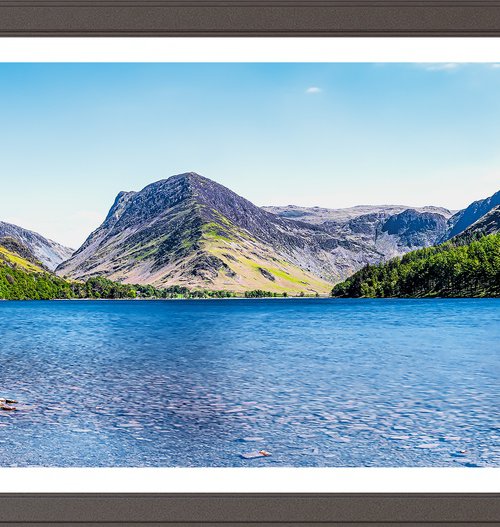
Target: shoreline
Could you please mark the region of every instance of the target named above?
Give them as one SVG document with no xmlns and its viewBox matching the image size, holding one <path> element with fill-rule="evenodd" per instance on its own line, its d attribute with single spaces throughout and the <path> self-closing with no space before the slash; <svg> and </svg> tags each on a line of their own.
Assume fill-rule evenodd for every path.
<svg viewBox="0 0 500 527">
<path fill-rule="evenodd" d="M 114 299 L 106 298 L 83 298 L 49 299 L 0 299 L 0 302 L 74 302 L 87 302 L 91 301 L 96 302 L 107 302 L 111 301 L 122 302 L 155 301 L 206 301 L 212 301 L 221 300 L 225 301 L 236 300 L 283 300 L 312 299 L 316 300 L 334 298 L 330 296 L 322 296 L 318 297 L 314 296 L 307 296 L 301 297 L 297 296 L 277 297 L 224 297 L 216 298 L 212 297 L 202 298 L 118 298 Z"/>
<path fill-rule="evenodd" d="M 281 300 L 285 301 L 292 300 L 324 300 L 329 299 L 337 301 L 342 300 L 360 300 L 364 301 L 375 300 L 381 301 L 396 300 L 482 300 L 500 300 L 500 297 L 493 296 L 473 297 L 382 297 L 356 297 L 308 296 L 301 297 L 299 296 L 290 296 L 286 297 L 246 297 L 194 298 L 118 298 L 114 299 L 106 298 L 83 298 L 61 299 L 0 299 L 0 303 L 5 302 L 97 302 L 172 302 L 195 301 L 229 301 L 244 300 L 251 301 L 274 300 Z"/>
</svg>

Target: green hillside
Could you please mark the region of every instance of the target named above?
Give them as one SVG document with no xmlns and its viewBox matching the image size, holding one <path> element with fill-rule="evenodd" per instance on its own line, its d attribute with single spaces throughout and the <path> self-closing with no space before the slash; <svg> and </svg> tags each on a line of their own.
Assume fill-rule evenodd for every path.
<svg viewBox="0 0 500 527">
<path fill-rule="evenodd" d="M 500 297 L 500 234 L 491 234 L 465 244 L 458 241 L 450 241 L 438 246 L 417 250 L 383 264 L 365 267 L 343 282 L 336 285 L 331 292 L 333 297 L 416 297 Z"/>
<path fill-rule="evenodd" d="M 40 300 L 63 299 L 114 299 L 157 298 L 163 299 L 186 298 L 224 298 L 238 296 L 233 292 L 221 290 L 191 290 L 183 286 L 175 285 L 159 289 L 151 285 L 125 284 L 119 283 L 100 276 L 92 277 L 85 281 L 67 281 L 50 272 L 30 254 L 26 247 L 9 239 L 0 239 L 0 300 Z M 254 297 L 277 296 L 277 294 L 266 291 L 258 290 L 247 292 L 245 296 Z"/>
<path fill-rule="evenodd" d="M 33 259 L 28 259 L 13 251 L 8 249 L 5 245 L 0 245 L 0 299 L 11 300 L 70 298 L 72 297 L 71 285 L 67 282 L 48 272 L 38 263 L 34 263 Z"/>
</svg>

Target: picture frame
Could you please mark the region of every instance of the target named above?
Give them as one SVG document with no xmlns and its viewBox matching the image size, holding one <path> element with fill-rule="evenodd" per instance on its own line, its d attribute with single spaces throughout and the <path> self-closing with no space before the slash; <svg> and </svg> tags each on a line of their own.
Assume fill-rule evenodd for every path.
<svg viewBox="0 0 500 527">
<path fill-rule="evenodd" d="M 393 0 L 270 0 L 266 1 L 238 0 L 215 1 L 211 0 L 110 0 L 95 2 L 88 0 L 49 0 L 25 1 L 1 0 L 0 5 L 0 34 L 4 36 L 285 36 L 454 36 L 498 36 L 500 29 L 499 3 L 494 0 L 441 0 L 437 1 Z"/>
<path fill-rule="evenodd" d="M 500 37 L 500 0 L 465 1 L 361 0 L 274 0 L 178 1 L 156 0 L 54 0 L 18 1 L 0 0 L 0 37 L 52 37 L 56 36 L 95 37 L 182 37 L 267 36 L 338 37 L 381 36 Z M 5 481 L 0 498 L 0 525 L 153 525 L 214 526 L 219 525 L 262 526 L 287 525 L 307 526 L 320 525 L 352 526 L 363 525 L 464 525 L 486 526 L 500 523 L 500 493 L 303 493 L 255 494 L 229 493 L 183 494 L 125 493 L 11 493 Z"/>
</svg>

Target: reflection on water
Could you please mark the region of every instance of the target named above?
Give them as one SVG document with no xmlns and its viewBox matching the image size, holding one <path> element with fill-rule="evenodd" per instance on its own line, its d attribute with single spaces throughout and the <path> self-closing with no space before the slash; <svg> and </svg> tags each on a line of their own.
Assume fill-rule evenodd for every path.
<svg viewBox="0 0 500 527">
<path fill-rule="evenodd" d="M 0 302 L 0 395 L 19 399 L 18 412 L 0 411 L 0 466 L 500 466 L 499 430 L 500 372 L 500 301 L 490 299 L 462 300 L 384 300 L 266 299 L 261 300 L 50 302 Z M 263 450 L 273 455 L 251 459 L 240 456 Z"/>
</svg>

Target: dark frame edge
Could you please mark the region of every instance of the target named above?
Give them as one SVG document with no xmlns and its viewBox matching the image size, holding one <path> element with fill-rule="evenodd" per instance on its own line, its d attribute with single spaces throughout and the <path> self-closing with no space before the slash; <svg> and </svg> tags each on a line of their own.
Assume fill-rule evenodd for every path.
<svg viewBox="0 0 500 527">
<path fill-rule="evenodd" d="M 195 1 L 109 0 L 105 1 L 71 0 L 39 0 L 35 2 L 0 0 L 0 36 L 200 36 L 265 36 L 269 37 L 292 36 L 315 37 L 395 36 L 500 36 L 500 2 L 495 0 L 477 1 L 448 1 L 378 0 L 326 1 L 271 0 Z"/>
<path fill-rule="evenodd" d="M 0 494 L 0 525 L 38 524 L 97 525 L 222 525 L 226 524 L 235 525 L 383 525 L 400 524 L 423 525 L 491 525 L 500 523 L 500 494 L 309 494 Z"/>
<path fill-rule="evenodd" d="M 0 37 L 219 37 L 386 37 L 393 36 L 416 37 L 500 37 L 500 1 L 476 1 L 413 1 L 409 0 L 333 1 L 211 1 L 93 0 L 65 0 L 12 1 L 0 0 Z M 219 525 L 262 526 L 283 525 L 384 526 L 391 525 L 488 526 L 500 524 L 500 494 L 168 494 L 9 494 L 0 494 L 0 525 L 80 525 L 127 525 L 131 526 L 148 525 L 214 526 Z"/>
</svg>

